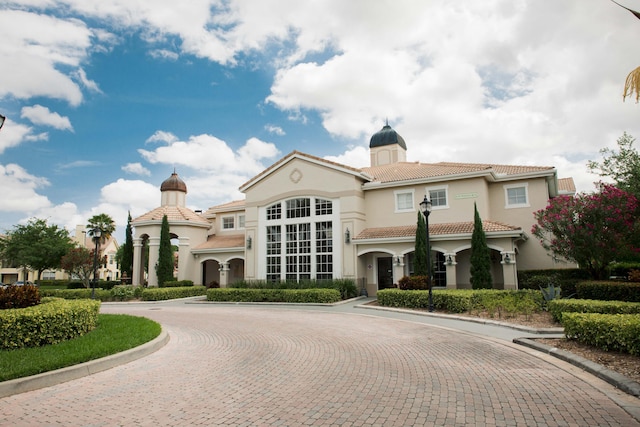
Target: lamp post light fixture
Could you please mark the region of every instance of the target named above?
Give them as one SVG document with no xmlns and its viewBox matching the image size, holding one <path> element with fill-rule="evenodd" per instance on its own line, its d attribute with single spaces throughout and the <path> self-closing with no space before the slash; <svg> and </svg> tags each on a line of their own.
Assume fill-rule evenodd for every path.
<svg viewBox="0 0 640 427">
<path fill-rule="evenodd" d="M 6 119 L 6 117 L 0 114 L 0 129 L 2 128 Z"/>
<path fill-rule="evenodd" d="M 91 298 L 95 300 L 95 289 L 97 285 L 97 278 L 98 260 L 98 256 L 99 244 L 101 236 L 101 228 L 96 227 L 90 230 L 90 232 L 95 243 L 94 256 L 93 275 L 93 279 L 91 285 Z"/>
<path fill-rule="evenodd" d="M 434 308 L 433 303 L 432 286 L 431 257 L 431 253 L 429 231 L 429 215 L 432 209 L 432 203 L 425 194 L 424 200 L 420 204 L 420 209 L 425 218 L 426 228 L 426 244 L 427 266 L 427 275 L 428 297 L 428 311 L 433 312 Z"/>
</svg>

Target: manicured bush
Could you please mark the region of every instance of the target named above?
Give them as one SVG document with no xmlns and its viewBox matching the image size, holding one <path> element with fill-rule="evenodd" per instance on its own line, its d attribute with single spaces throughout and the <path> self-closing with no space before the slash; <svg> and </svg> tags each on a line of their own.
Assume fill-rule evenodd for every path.
<svg viewBox="0 0 640 427">
<path fill-rule="evenodd" d="M 233 283 L 227 288 L 250 289 L 333 289 L 338 290 L 344 300 L 355 296 L 359 293 L 354 279 L 342 279 L 322 280 L 310 279 L 297 281 L 281 281 L 249 280 L 251 281 L 240 280 Z"/>
<path fill-rule="evenodd" d="M 75 281 L 77 282 L 69 282 L 66 287 L 68 289 L 85 289 L 87 288 L 83 282 L 79 282 Z"/>
<path fill-rule="evenodd" d="M 92 289 L 83 288 L 81 289 L 66 289 L 44 290 L 40 290 L 41 296 L 54 297 L 66 299 L 91 299 L 92 293 Z M 102 301 L 109 301 L 111 298 L 111 294 L 109 290 L 104 290 L 98 288 L 94 290 L 95 299 Z"/>
<path fill-rule="evenodd" d="M 336 289 L 256 289 L 234 288 L 211 288 L 206 292 L 208 301 L 227 302 L 276 302 L 299 303 L 334 303 L 341 300 L 340 292 Z"/>
<path fill-rule="evenodd" d="M 608 351 L 619 351 L 628 353 L 634 355 L 640 355 L 640 315 L 634 314 L 605 314 L 583 313 L 564 313 L 562 321 L 566 337 L 570 339 Z"/>
<path fill-rule="evenodd" d="M 141 297 L 143 288 L 141 286 L 123 285 L 118 285 L 113 287 L 110 291 L 111 300 L 116 301 L 127 301 Z"/>
<path fill-rule="evenodd" d="M 562 299 L 549 301 L 548 309 L 555 321 L 561 322 L 565 313 L 590 313 L 613 314 L 640 314 L 640 303 L 636 303 L 619 301 L 608 301 L 581 299 Z"/>
<path fill-rule="evenodd" d="M 0 289 L 0 310 L 5 309 L 24 308 L 36 305 L 40 303 L 40 295 L 38 287 L 33 285 L 26 285 L 24 286 L 8 286 Z"/>
<path fill-rule="evenodd" d="M 0 348 L 9 349 L 40 346 L 56 343 L 83 335 L 95 328 L 100 306 L 100 301 L 84 300 L 71 301 L 57 298 L 43 298 L 42 303 L 28 308 L 5 310 L 0 311 Z"/>
<path fill-rule="evenodd" d="M 188 286 L 186 287 L 153 288 L 143 288 L 140 294 L 140 298 L 145 301 L 158 301 L 183 298 L 195 296 L 201 296 L 206 294 L 206 286 Z"/>
<path fill-rule="evenodd" d="M 398 288 L 402 290 L 428 290 L 428 276 L 418 275 L 412 276 L 403 276 L 398 282 Z"/>
<path fill-rule="evenodd" d="M 576 286 L 579 282 L 590 279 L 589 273 L 585 270 L 577 269 L 550 269 L 548 270 L 528 270 L 518 271 L 518 287 L 521 289 L 526 289 L 539 290 L 541 284 L 544 288 L 551 280 L 554 286 L 560 286 L 562 290 L 561 294 L 562 298 L 569 298 L 576 294 Z M 550 279 L 543 279 L 547 277 Z"/>
<path fill-rule="evenodd" d="M 167 281 L 163 283 L 163 284 L 159 286 L 163 288 L 174 287 L 185 287 L 194 286 L 194 285 L 193 281 L 189 280 L 177 280 L 175 281 Z"/>
<path fill-rule="evenodd" d="M 583 281 L 578 284 L 576 290 L 576 297 L 582 299 L 586 299 L 605 300 L 609 301 L 613 300 L 617 301 L 640 302 L 640 283 L 634 282 L 608 281 Z"/>
</svg>

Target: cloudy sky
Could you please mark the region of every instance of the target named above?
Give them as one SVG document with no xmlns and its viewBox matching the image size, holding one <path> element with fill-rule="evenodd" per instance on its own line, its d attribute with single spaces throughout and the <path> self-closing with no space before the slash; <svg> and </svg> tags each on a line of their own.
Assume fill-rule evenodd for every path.
<svg viewBox="0 0 640 427">
<path fill-rule="evenodd" d="M 175 169 L 188 185 L 187 206 L 198 210 L 243 197 L 237 187 L 287 153 L 297 150 L 357 167 L 368 165 L 368 140 L 386 121 L 406 139 L 409 161 L 459 161 L 556 166 L 560 177 L 573 177 L 580 191 L 591 191 L 598 177 L 587 172 L 586 161 L 599 159 L 599 149 L 615 146 L 623 131 L 640 138 L 640 106 L 632 100 L 622 101 L 624 77 L 640 64 L 640 20 L 609 0 L 494 0 L 453 2 L 446 0 L 193 0 L 182 2 L 164 0 L 4 0 L 0 6 L 0 113 L 8 118 L 0 134 L 0 233 L 34 216 L 71 229 L 96 213 L 108 213 L 117 221 L 121 240 L 128 210 L 135 217 L 160 205 L 159 186 Z M 621 4 L 640 11 L 640 0 L 620 0 Z"/>
</svg>

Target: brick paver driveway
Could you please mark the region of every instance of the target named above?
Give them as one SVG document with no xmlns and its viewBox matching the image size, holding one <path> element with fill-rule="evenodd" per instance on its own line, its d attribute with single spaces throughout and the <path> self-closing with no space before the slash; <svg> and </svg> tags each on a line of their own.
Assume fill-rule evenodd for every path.
<svg viewBox="0 0 640 427">
<path fill-rule="evenodd" d="M 141 315 L 160 321 L 172 338 L 164 348 L 140 360 L 64 384 L 0 399 L 0 425 L 25 426 L 70 425 L 96 426 L 233 425 L 286 425 L 395 426 L 418 425 L 457 426 L 630 426 L 639 424 L 620 405 L 637 405 L 637 400 L 565 363 L 512 344 L 412 322 L 356 314 L 273 307 L 175 304 L 103 306 L 103 312 Z"/>
</svg>

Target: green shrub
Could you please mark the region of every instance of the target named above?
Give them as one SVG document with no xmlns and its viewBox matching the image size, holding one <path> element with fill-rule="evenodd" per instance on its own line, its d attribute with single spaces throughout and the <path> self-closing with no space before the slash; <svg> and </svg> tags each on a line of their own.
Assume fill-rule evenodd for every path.
<svg viewBox="0 0 640 427">
<path fill-rule="evenodd" d="M 341 300 L 340 292 L 336 289 L 257 289 L 235 288 L 211 288 L 206 292 L 208 301 L 227 302 L 276 302 L 299 303 L 334 303 Z"/>
<path fill-rule="evenodd" d="M 634 314 L 604 314 L 582 313 L 564 313 L 562 321 L 566 337 L 588 345 L 594 346 L 606 351 L 619 351 L 628 353 L 634 355 L 640 355 L 640 315 Z"/>
<path fill-rule="evenodd" d="M 589 274 L 586 270 L 576 269 L 550 269 L 548 270 L 528 270 L 518 271 L 518 285 L 520 289 L 529 289 L 536 290 L 540 289 L 540 285 L 545 286 L 549 283 L 542 278 L 549 277 L 553 282 L 554 286 L 560 286 L 562 290 L 561 297 L 568 298 L 576 293 L 576 285 L 580 282 L 590 278 Z"/>
<path fill-rule="evenodd" d="M 343 299 L 353 298 L 359 293 L 354 279 L 339 279 L 325 280 L 307 279 L 309 280 L 292 281 L 294 280 L 280 281 L 252 280 L 240 280 L 233 283 L 227 288 L 248 289 L 333 289 L 338 290 Z"/>
<path fill-rule="evenodd" d="M 640 302 L 640 283 L 634 282 L 606 281 L 582 281 L 577 286 L 577 298 L 584 299 L 607 300 L 634 302 Z"/>
<path fill-rule="evenodd" d="M 188 286 L 186 287 L 153 288 L 143 288 L 140 294 L 140 298 L 145 301 L 158 301 L 183 298 L 195 296 L 201 296 L 206 294 L 206 286 Z"/>
<path fill-rule="evenodd" d="M 612 277 L 619 278 L 625 280 L 628 278 L 631 271 L 640 269 L 640 263 L 636 262 L 614 262 L 609 267 L 609 276 Z"/>
<path fill-rule="evenodd" d="M 59 279 L 57 280 L 39 280 L 38 282 L 38 286 L 42 287 L 57 288 L 67 288 L 68 284 L 69 284 L 69 280 L 65 279 Z"/>
<path fill-rule="evenodd" d="M 83 288 L 81 289 L 66 289 L 44 290 L 40 290 L 41 296 L 54 297 L 66 299 L 91 299 L 92 293 L 92 289 Z M 102 301 L 108 301 L 111 299 L 111 295 L 110 291 L 101 289 L 94 289 L 95 299 Z"/>
<path fill-rule="evenodd" d="M 9 349 L 40 346 L 56 343 L 80 336 L 95 328 L 100 306 L 100 301 L 84 300 L 71 301 L 54 298 L 43 298 L 42 303 L 28 308 L 5 310 L 0 311 L 0 348 Z"/>
<path fill-rule="evenodd" d="M 193 281 L 189 280 L 177 280 L 175 281 L 167 281 L 163 283 L 160 287 L 166 288 L 171 287 L 185 287 L 194 286 L 194 285 Z"/>
<path fill-rule="evenodd" d="M 34 306 L 40 303 L 40 295 L 38 287 L 33 285 L 26 285 L 24 286 L 8 286 L 0 289 L 0 310 L 4 309 L 23 308 Z"/>
<path fill-rule="evenodd" d="M 113 287 L 110 291 L 110 295 L 112 300 L 117 301 L 127 301 L 136 298 L 136 288 L 140 289 L 142 288 L 138 286 L 126 285 L 118 285 Z"/>
<path fill-rule="evenodd" d="M 640 303 L 634 303 L 618 301 L 608 301 L 579 299 L 562 299 L 549 302 L 548 309 L 555 321 L 561 322 L 565 313 L 590 313 L 613 314 L 640 314 Z"/>
<path fill-rule="evenodd" d="M 69 282 L 66 287 L 68 289 L 85 289 L 87 288 L 83 282 Z"/>
</svg>

